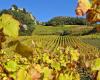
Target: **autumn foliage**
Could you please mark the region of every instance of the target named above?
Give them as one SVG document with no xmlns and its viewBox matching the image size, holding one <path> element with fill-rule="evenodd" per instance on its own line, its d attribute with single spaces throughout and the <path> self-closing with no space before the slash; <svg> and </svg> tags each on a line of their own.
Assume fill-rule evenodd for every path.
<svg viewBox="0 0 100 80">
<path fill-rule="evenodd" d="M 78 4 L 76 10 L 76 15 L 79 16 L 84 16 L 86 13 L 86 17 L 89 22 L 100 22 L 100 1 L 98 0 L 78 0 Z"/>
</svg>

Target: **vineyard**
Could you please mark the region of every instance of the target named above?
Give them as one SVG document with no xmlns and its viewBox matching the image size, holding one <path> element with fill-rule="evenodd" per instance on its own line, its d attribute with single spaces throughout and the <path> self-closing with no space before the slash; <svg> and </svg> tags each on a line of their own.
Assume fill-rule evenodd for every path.
<svg viewBox="0 0 100 80">
<path fill-rule="evenodd" d="M 5 14 L 1 19 L 2 19 L 1 22 L 4 27 L 0 27 L 5 29 L 1 29 L 1 41 L 0 48 L 1 46 L 0 55 L 0 80 L 92 80 L 90 79 L 96 80 L 100 80 L 99 75 L 100 77 L 100 57 L 100 49 L 87 42 L 89 41 L 83 41 L 83 39 L 92 38 L 90 39 L 95 38 L 95 39 L 99 38 L 99 34 L 81 36 L 85 32 L 87 33 L 88 31 L 87 29 L 91 30 L 93 28 L 89 27 L 90 28 L 84 27 L 75 26 L 51 27 L 46 27 L 45 25 L 45 28 L 37 27 L 36 31 L 35 29 L 32 36 L 18 36 L 18 34 L 19 26 L 18 28 L 19 23 L 15 20 L 12 19 L 17 27 L 13 30 L 11 28 L 13 25 L 13 23 L 8 25 L 9 26 L 5 26 L 5 23 L 2 22 L 3 19 L 2 18 L 8 16 L 8 19 L 11 19 L 12 17 L 8 15 Z M 74 34 L 79 34 L 80 36 L 77 35 L 76 36 L 68 35 L 61 35 L 66 33 L 66 31 L 64 30 L 69 30 L 73 31 Z M 10 25 L 10 29 L 9 29 L 5 27 L 9 27 Z M 79 32 L 77 33 L 77 30 L 81 32 Z M 57 33 L 60 32 L 60 34 Z M 35 34 L 39 33 L 38 34 L 38 35 Z M 4 36 L 7 35 L 9 36 Z M 12 30 L 12 34 L 11 32 Z"/>
<path fill-rule="evenodd" d="M 82 41 L 89 44 L 94 46 L 100 49 L 100 33 L 96 33 L 96 34 L 87 35 L 83 36 L 81 36 Z"/>
<path fill-rule="evenodd" d="M 81 41 L 81 39 L 77 37 L 71 36 L 62 36 L 50 35 L 46 36 L 48 35 L 39 35 L 41 36 L 37 35 L 33 35 L 35 36 L 31 36 L 33 37 L 27 40 L 23 40 L 26 38 L 22 39 L 23 44 L 31 42 L 30 43 L 31 45 L 32 43 L 31 44 L 32 41 L 43 48 L 44 49 L 49 50 L 51 52 L 55 52 L 55 50 L 59 47 L 64 47 L 64 48 L 68 46 L 72 47 L 79 50 L 81 54 L 82 53 L 85 54 L 90 53 L 94 53 L 92 54 L 97 53 L 99 53 L 97 48 L 95 48 L 95 47 L 85 43 Z"/>
<path fill-rule="evenodd" d="M 2 65 L 0 65 L 0 73 L 3 73 L 1 74 L 0 75 L 0 80 L 6 80 L 4 79 L 13 80 L 24 80 L 25 77 L 27 78 L 25 80 L 31 80 L 31 77 L 33 78 L 32 80 L 84 80 L 90 80 L 91 78 L 91 74 L 92 72 L 88 70 L 92 68 L 91 67 L 92 65 L 93 70 L 97 70 L 99 65 L 97 65 L 99 60 L 100 53 L 99 49 L 93 46 L 86 43 L 82 42 L 82 38 L 73 36 L 66 36 L 48 35 L 35 35 L 31 36 L 22 36 L 17 39 L 8 38 L 8 40 L 4 43 L 3 48 L 0 53 L 0 60 Z M 26 74 L 28 76 L 25 76 Z M 96 59 L 97 57 L 98 59 Z M 89 65 L 90 63 L 91 65 Z M 83 70 L 84 68 L 84 72 Z M 71 78 L 73 79 L 70 79 Z"/>
<path fill-rule="evenodd" d="M 71 21 L 72 25 L 68 25 L 64 24 L 67 23 L 64 17 L 62 18 L 63 20 L 56 19 L 53 23 L 55 25 L 46 25 L 46 22 L 40 22 L 34 19 L 36 18 L 34 17 L 23 8 L 24 9 L 16 8 L 18 7 L 14 4 L 11 8 L 6 11 L 6 9 L 1 12 L 0 17 L 0 80 L 100 80 L 100 25 L 96 24 L 96 22 L 100 21 L 100 1 L 98 0 L 91 0 L 93 1 L 87 0 L 78 0 L 78 4 L 76 10 L 76 15 L 79 16 L 84 16 L 86 13 L 86 18 L 89 23 L 92 26 L 83 25 L 84 22 L 83 19 L 81 24 L 76 24 L 78 18 L 76 19 L 72 18 L 71 20 L 67 20 L 70 22 L 72 19 L 72 23 Z M 75 25 L 73 25 L 73 22 L 75 22 Z M 60 24 L 57 22 L 61 21 Z M 24 35 L 29 35 L 27 36 L 22 36 Z"/>
<path fill-rule="evenodd" d="M 87 39 L 83 39 L 83 42 L 87 43 L 98 48 L 99 50 L 100 48 L 100 38 L 91 38 L 93 39 L 89 38 L 85 38 Z"/>
<path fill-rule="evenodd" d="M 33 31 L 33 35 L 35 34 L 35 35 L 74 35 L 75 36 L 76 35 L 77 36 L 77 35 L 85 35 L 85 34 L 88 34 L 94 28 L 92 26 L 88 26 L 88 27 L 84 25 L 82 25 L 82 26 L 81 25 L 59 25 L 59 26 L 55 26 L 54 28 L 53 26 L 41 26 L 41 25 L 39 25 L 35 27 L 35 30 Z M 80 27 L 81 26 L 81 27 Z"/>
</svg>

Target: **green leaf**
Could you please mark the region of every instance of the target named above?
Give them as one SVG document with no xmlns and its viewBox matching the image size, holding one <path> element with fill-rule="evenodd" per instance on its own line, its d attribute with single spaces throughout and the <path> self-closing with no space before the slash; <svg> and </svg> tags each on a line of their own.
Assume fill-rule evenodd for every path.
<svg viewBox="0 0 100 80">
<path fill-rule="evenodd" d="M 48 54 L 44 53 L 43 56 L 43 61 L 46 62 L 50 59 L 49 58 Z"/>
<path fill-rule="evenodd" d="M 17 80 L 31 80 L 31 77 L 30 76 L 24 68 L 23 68 L 19 70 L 17 74 Z"/>
<path fill-rule="evenodd" d="M 10 77 L 11 77 L 15 80 L 16 80 L 16 72 L 15 72 L 11 74 L 10 73 Z"/>
<path fill-rule="evenodd" d="M 59 80 L 66 80 L 66 78 L 62 72 L 59 77 Z"/>
<path fill-rule="evenodd" d="M 16 46 L 16 50 L 15 51 L 24 57 L 30 58 L 29 57 L 33 56 L 33 48 L 19 42 L 18 43 Z"/>
<path fill-rule="evenodd" d="M 52 67 L 56 70 L 60 70 L 61 68 L 60 67 L 60 63 L 52 61 L 54 62 L 51 63 L 51 67 Z"/>
<path fill-rule="evenodd" d="M 44 53 L 43 56 L 43 61 L 47 63 L 51 63 L 53 61 L 49 59 L 49 57 L 48 53 Z"/>
<path fill-rule="evenodd" d="M 71 50 L 71 60 L 74 61 L 78 61 L 79 57 L 79 52 L 78 54 L 77 50 Z"/>
<path fill-rule="evenodd" d="M 4 65 L 6 69 L 10 72 L 15 72 L 16 71 L 18 66 L 16 62 L 11 60 L 9 61 Z"/>
<path fill-rule="evenodd" d="M 93 60 L 91 66 L 91 68 L 94 72 L 96 70 L 100 70 L 100 58 L 96 58 L 98 59 Z"/>
<path fill-rule="evenodd" d="M 51 76 L 52 70 L 47 67 L 44 67 L 43 70 L 44 75 L 44 79 L 45 79 L 49 78 L 50 74 Z"/>
<path fill-rule="evenodd" d="M 3 14 L 0 18 L 0 29 L 3 28 L 3 30 L 4 34 L 12 37 L 17 37 L 18 36 L 19 28 L 20 23 L 10 15 L 8 14 Z"/>
</svg>

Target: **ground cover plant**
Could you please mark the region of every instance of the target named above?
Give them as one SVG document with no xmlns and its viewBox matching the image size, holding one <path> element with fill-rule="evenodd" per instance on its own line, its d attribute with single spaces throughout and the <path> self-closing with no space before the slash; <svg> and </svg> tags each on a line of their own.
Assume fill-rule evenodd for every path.
<svg viewBox="0 0 100 80">
<path fill-rule="evenodd" d="M 99 25 L 96 27 L 83 27 L 79 25 L 71 25 L 73 26 L 68 25 L 50 26 L 43 26 L 37 25 L 36 29 L 34 31 L 32 36 L 19 36 L 18 37 L 20 28 L 21 22 L 16 19 L 10 14 L 2 14 L 0 17 L 0 80 L 100 80 L 100 55 L 99 40 L 96 40 L 100 38 L 99 29 Z M 100 3 L 99 0 L 94 0 L 90 3 L 89 1 L 85 0 L 84 1 L 80 0 L 78 0 L 78 5 L 76 11 L 77 15 L 82 15 L 86 14 L 87 19 L 90 23 L 100 21 L 99 15 L 98 11 L 100 10 L 99 5 L 100 7 Z M 87 34 L 93 30 L 94 29 L 95 29 L 99 32 L 92 34 Z M 91 39 L 95 41 L 95 45 L 91 43 Z M 14 6 L 15 12 L 17 8 L 18 7 Z M 85 39 L 90 39 L 89 42 Z M 17 11 L 21 11 L 19 10 L 17 10 Z"/>
<path fill-rule="evenodd" d="M 1 51 L 1 59 L 0 57 L 1 64 L 0 69 L 1 67 L 1 79 L 16 80 L 25 80 L 23 79 L 30 80 L 52 80 L 66 80 L 64 79 L 73 80 L 77 80 L 88 79 L 88 80 L 92 78 L 92 79 L 97 77 L 95 73 L 94 75 L 95 72 L 92 72 L 92 68 L 98 67 L 100 63 L 96 63 L 99 59 L 100 53 L 98 49 L 88 44 L 81 42 L 81 40 L 75 37 L 67 36 L 59 36 L 51 35 L 47 36 L 43 35 L 44 36 L 37 35 L 35 35 L 31 37 L 30 36 L 22 37 L 21 36 L 18 40 L 12 39 L 10 41 L 6 41 L 5 43 L 9 43 L 5 46 L 5 44 L 3 48 Z M 95 64 L 99 64 L 94 66 L 94 65 Z M 90 64 L 94 63 L 91 65 Z M 92 66 L 94 67 L 90 67 Z M 96 71 L 95 69 L 94 71 Z M 72 48 L 73 47 L 75 48 Z M 28 76 L 25 76 L 26 75 Z"/>
</svg>

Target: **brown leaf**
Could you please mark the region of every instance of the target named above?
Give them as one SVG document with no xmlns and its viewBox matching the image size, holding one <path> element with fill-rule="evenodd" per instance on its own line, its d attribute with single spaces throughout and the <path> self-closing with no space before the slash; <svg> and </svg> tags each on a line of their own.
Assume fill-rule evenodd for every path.
<svg viewBox="0 0 100 80">
<path fill-rule="evenodd" d="M 78 4 L 76 10 L 76 15 L 79 16 L 83 16 L 88 10 L 89 8 L 90 10 L 90 4 L 88 0 L 78 0 Z"/>
</svg>

